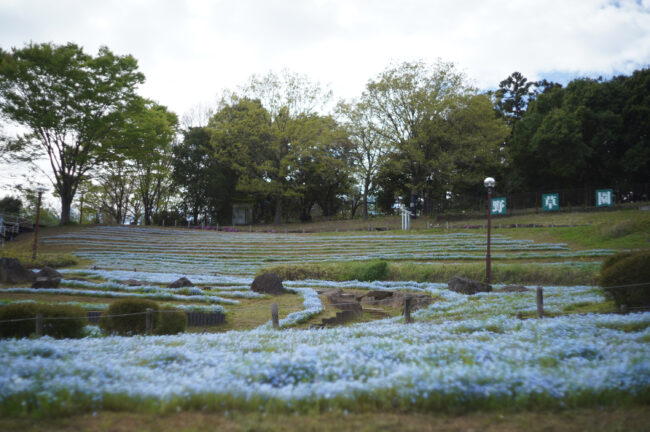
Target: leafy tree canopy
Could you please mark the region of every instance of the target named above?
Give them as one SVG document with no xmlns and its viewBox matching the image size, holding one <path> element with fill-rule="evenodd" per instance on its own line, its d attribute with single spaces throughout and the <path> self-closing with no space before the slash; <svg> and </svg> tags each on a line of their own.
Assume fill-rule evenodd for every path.
<svg viewBox="0 0 650 432">
<path fill-rule="evenodd" d="M 36 44 L 31 43 L 23 48 L 9 51 L 0 50 L 0 111 L 5 118 L 23 127 L 27 132 L 7 144 L 4 150 L 11 153 L 16 159 L 33 162 L 44 156 L 49 158 L 51 169 L 51 180 L 61 200 L 61 224 L 68 222 L 70 217 L 70 207 L 81 178 L 111 154 L 105 143 L 107 136 L 120 125 L 127 107 L 137 98 L 135 94 L 136 86 L 144 81 L 144 76 L 137 69 L 137 62 L 132 56 L 117 56 L 105 47 L 101 47 L 96 57 L 83 52 L 82 48 L 74 44 L 56 45 L 49 43 Z"/>
</svg>

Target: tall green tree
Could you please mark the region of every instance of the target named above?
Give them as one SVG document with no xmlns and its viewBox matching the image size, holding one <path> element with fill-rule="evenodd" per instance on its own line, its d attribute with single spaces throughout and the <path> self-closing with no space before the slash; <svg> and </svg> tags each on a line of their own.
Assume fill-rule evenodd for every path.
<svg viewBox="0 0 650 432">
<path fill-rule="evenodd" d="M 182 141 L 173 147 L 173 171 L 172 176 L 182 195 L 181 205 L 188 217 L 192 217 L 196 224 L 200 216 L 208 213 L 212 219 L 224 224 L 230 223 L 232 210 L 232 204 L 238 177 L 232 166 L 232 155 L 220 160 L 216 157 L 210 142 L 211 138 L 210 128 L 205 127 L 192 127 L 184 132 Z"/>
<path fill-rule="evenodd" d="M 20 49 L 14 48 L 10 51 L 0 50 L 0 111 L 5 119 L 23 127 L 26 132 L 5 144 L 5 151 L 11 153 L 15 159 L 33 162 L 44 156 L 49 159 L 51 170 L 51 180 L 61 201 L 61 225 L 70 221 L 70 207 L 81 179 L 112 154 L 106 149 L 105 139 L 116 128 L 120 127 L 126 107 L 136 99 L 135 89 L 145 78 L 137 69 L 137 62 L 132 56 L 117 56 L 105 47 L 101 48 L 96 56 L 85 54 L 81 47 L 71 43 L 64 45 L 31 43 Z"/>
<path fill-rule="evenodd" d="M 650 69 L 635 71 L 632 76 L 620 76 L 608 81 L 583 78 L 574 80 L 564 88 L 554 88 L 538 97 L 515 127 L 510 148 L 514 172 L 521 190 L 555 187 L 560 188 L 585 186 L 590 187 L 619 186 L 648 182 L 650 169 L 650 144 L 647 131 L 650 126 Z"/>
<path fill-rule="evenodd" d="M 446 195 L 451 187 L 460 183 L 461 173 L 469 179 L 470 172 L 475 179 L 484 174 L 487 168 L 494 165 L 499 158 L 499 149 L 507 135 L 505 123 L 494 115 L 490 100 L 468 85 L 463 74 L 457 71 L 451 63 L 439 62 L 432 66 L 421 62 L 401 64 L 386 70 L 375 80 L 369 82 L 362 99 L 371 105 L 376 117 L 375 123 L 377 130 L 392 146 L 389 168 L 384 172 L 384 178 L 402 179 L 402 184 L 410 194 L 412 207 L 415 206 L 416 197 L 421 196 L 430 199 Z"/>
<path fill-rule="evenodd" d="M 496 92 L 497 101 L 496 106 L 497 110 L 506 120 L 509 126 L 513 126 L 522 117 L 526 110 L 528 103 L 536 96 L 536 82 L 530 81 L 519 72 L 515 71 L 505 79 L 500 82 L 499 88 Z"/>
<path fill-rule="evenodd" d="M 297 118 L 299 127 L 294 136 L 294 149 L 290 165 L 292 169 L 290 175 L 295 185 L 295 191 L 300 193 L 298 200 L 300 204 L 300 218 L 304 221 L 311 220 L 311 209 L 317 203 L 322 210 L 324 217 L 334 216 L 341 207 L 352 186 L 351 153 L 352 146 L 345 129 L 341 128 L 331 116 L 309 115 Z"/>
<path fill-rule="evenodd" d="M 304 126 L 303 120 L 313 114 L 327 103 L 331 96 L 331 92 L 322 88 L 318 83 L 311 82 L 306 76 L 293 73 L 285 70 L 279 76 L 271 72 L 264 76 L 252 76 L 247 85 L 242 88 L 242 95 L 251 100 L 257 100 L 266 110 L 268 114 L 268 125 L 271 138 L 266 141 L 266 160 L 264 164 L 265 177 L 264 181 L 269 183 L 262 188 L 269 190 L 275 202 L 274 223 L 279 224 L 282 219 L 284 200 L 297 197 L 290 175 L 291 167 L 290 162 L 294 157 L 294 150 L 297 146 L 296 137 Z"/>
<path fill-rule="evenodd" d="M 385 161 L 390 147 L 384 134 L 380 133 L 377 127 L 377 119 L 373 112 L 372 105 L 366 102 L 357 101 L 347 104 L 341 101 L 337 106 L 337 112 L 343 122 L 343 126 L 346 130 L 351 144 L 349 155 L 355 175 L 361 186 L 362 204 L 362 218 L 368 219 L 368 201 L 369 195 L 375 192 L 377 185 L 377 176 Z"/>
<path fill-rule="evenodd" d="M 133 173 L 135 199 L 141 203 L 145 226 L 151 224 L 153 214 L 164 209 L 172 191 L 171 186 L 172 158 L 172 143 L 175 137 L 178 120 L 176 115 L 163 106 L 151 101 L 140 99 L 129 109 L 121 128 L 111 138 L 115 152 L 111 161 L 107 163 L 111 171 L 115 171 L 118 164 L 125 159 Z"/>
</svg>

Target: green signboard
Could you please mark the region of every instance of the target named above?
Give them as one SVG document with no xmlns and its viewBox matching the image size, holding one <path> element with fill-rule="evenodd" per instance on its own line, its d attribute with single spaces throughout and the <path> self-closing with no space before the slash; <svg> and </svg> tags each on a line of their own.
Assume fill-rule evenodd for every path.
<svg viewBox="0 0 650 432">
<path fill-rule="evenodd" d="M 596 207 L 607 207 L 613 205 L 613 189 L 605 189 L 603 190 L 596 190 L 595 194 L 596 202 Z"/>
<path fill-rule="evenodd" d="M 555 193 L 556 194 L 542 194 L 542 211 L 555 211 L 559 210 L 559 194 Z"/>
<path fill-rule="evenodd" d="M 503 198 L 493 198 L 491 201 L 491 214 L 494 215 L 505 215 L 506 213 L 506 199 L 505 197 Z"/>
</svg>

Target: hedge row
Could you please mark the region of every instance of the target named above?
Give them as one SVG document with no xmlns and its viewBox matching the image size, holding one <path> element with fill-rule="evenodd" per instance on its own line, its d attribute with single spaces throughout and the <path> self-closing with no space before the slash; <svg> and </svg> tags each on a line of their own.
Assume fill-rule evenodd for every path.
<svg viewBox="0 0 650 432">
<path fill-rule="evenodd" d="M 0 338 L 20 338 L 32 336 L 36 331 L 36 316 L 40 314 L 43 318 L 42 323 L 42 334 L 57 338 L 78 338 L 83 336 L 83 328 L 88 324 L 86 311 L 79 306 L 61 305 L 51 305 L 32 303 L 19 303 L 0 307 Z"/>
<path fill-rule="evenodd" d="M 187 317 L 184 311 L 172 308 L 167 308 L 160 310 L 159 304 L 154 301 L 143 299 L 129 299 L 128 298 L 113 302 L 100 318 L 99 324 L 100 328 L 108 333 L 122 335 L 146 334 L 146 309 L 153 309 L 152 319 L 153 318 L 152 326 L 154 334 L 176 334 L 185 331 L 187 324 Z"/>
<path fill-rule="evenodd" d="M 613 298 L 617 305 L 624 305 L 630 307 L 650 307 L 650 251 L 646 251 L 626 252 L 617 254 L 605 260 L 601 267 L 601 271 L 600 286 L 603 287 L 606 293 Z"/>
</svg>

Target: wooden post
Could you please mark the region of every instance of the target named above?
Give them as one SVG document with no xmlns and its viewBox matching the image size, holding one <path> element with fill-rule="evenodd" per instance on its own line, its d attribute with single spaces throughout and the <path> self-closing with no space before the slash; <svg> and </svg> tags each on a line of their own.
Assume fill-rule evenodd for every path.
<svg viewBox="0 0 650 432">
<path fill-rule="evenodd" d="M 252 225 L 253 224 L 249 225 L 249 232 L 252 232 Z"/>
<path fill-rule="evenodd" d="M 625 305 L 621 305 L 620 308 L 620 313 L 626 315 L 628 311 L 627 310 L 627 306 Z"/>
<path fill-rule="evenodd" d="M 271 306 L 271 312 L 272 324 L 274 329 L 279 330 L 278 306 L 277 303 L 273 303 Z"/>
<path fill-rule="evenodd" d="M 40 313 L 36 315 L 35 326 L 35 333 L 37 337 L 43 336 L 42 335 L 42 313 L 41 315 Z"/>
<path fill-rule="evenodd" d="M 146 332 L 147 336 L 152 334 L 153 316 L 153 309 L 151 308 L 147 308 L 146 311 Z"/>
<path fill-rule="evenodd" d="M 410 316 L 411 302 L 411 297 L 409 296 L 405 296 L 404 303 L 404 320 L 406 324 L 408 324 L 412 322 L 411 315 Z"/>
<path fill-rule="evenodd" d="M 536 295 L 537 311 L 538 318 L 543 318 L 543 313 L 544 315 L 543 308 L 543 288 L 540 286 L 538 286 L 536 291 Z"/>
</svg>

